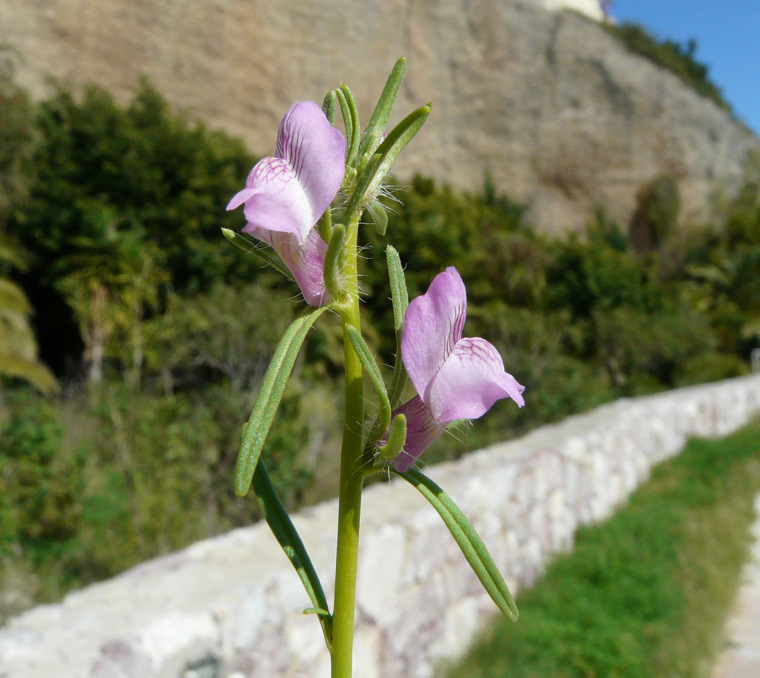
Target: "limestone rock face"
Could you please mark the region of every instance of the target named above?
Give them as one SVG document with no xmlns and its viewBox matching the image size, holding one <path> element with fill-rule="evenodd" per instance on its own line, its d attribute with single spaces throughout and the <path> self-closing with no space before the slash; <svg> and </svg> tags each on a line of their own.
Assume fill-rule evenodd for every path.
<svg viewBox="0 0 760 678">
<path fill-rule="evenodd" d="M 174 0 L 4 0 L 0 5 L 0 40 L 10 42 L 23 56 L 18 78 L 37 96 L 43 95 L 48 74 L 78 85 L 89 80 L 101 84 L 125 101 L 143 73 L 174 103 L 210 124 L 242 136 L 254 153 L 271 152 L 280 117 L 295 100 L 321 100 L 326 90 L 343 80 L 353 88 L 365 122 L 390 68 L 399 55 L 408 56 L 408 71 L 397 109 L 399 117 L 412 108 L 432 100 L 434 113 L 397 168 L 402 181 L 418 171 L 461 189 L 479 190 L 488 171 L 498 189 L 530 205 L 530 217 L 540 228 L 553 232 L 580 228 L 594 205 L 605 205 L 613 216 L 625 223 L 631 215 L 638 187 L 663 172 L 673 175 L 680 185 L 685 218 L 705 216 L 710 194 L 721 183 L 736 184 L 747 150 L 760 148 L 759 140 L 722 110 L 643 58 L 630 54 L 593 19 L 562 9 L 570 4 L 591 15 L 597 14 L 595 0 L 361 0 L 306 0 L 294 4 L 258 0 L 209 0 L 191 3 Z"/>
</svg>

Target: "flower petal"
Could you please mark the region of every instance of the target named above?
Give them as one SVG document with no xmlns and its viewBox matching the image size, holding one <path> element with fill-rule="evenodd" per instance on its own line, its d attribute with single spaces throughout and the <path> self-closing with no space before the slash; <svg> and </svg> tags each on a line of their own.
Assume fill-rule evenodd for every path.
<svg viewBox="0 0 760 678">
<path fill-rule="evenodd" d="M 280 124 L 275 155 L 288 163 L 303 189 L 311 207 L 311 225 L 313 226 L 325 211 L 337 194 L 344 176 L 345 168 L 345 152 L 346 142 L 342 133 L 330 124 L 321 108 L 313 102 L 298 102 L 292 106 Z"/>
<path fill-rule="evenodd" d="M 257 193 L 257 189 L 253 188 L 245 188 L 235 194 L 226 207 L 227 211 L 233 210 L 242 204 L 251 197 Z"/>
<path fill-rule="evenodd" d="M 272 246 L 292 273 L 307 303 L 312 306 L 319 307 L 325 304 L 329 298 L 324 281 L 324 263 L 327 245 L 314 228 L 310 231 L 305 242 L 301 243 L 294 234 L 258 229 L 250 222 L 243 231 Z"/>
<path fill-rule="evenodd" d="M 457 419 L 473 419 L 481 416 L 499 399 L 510 396 L 520 407 L 525 403 L 521 394 L 524 389 L 511 375 L 505 372 L 502 358 L 494 346 L 482 338 L 465 338 L 458 341 L 431 383 L 427 403 L 436 422 L 443 423 Z"/>
<path fill-rule="evenodd" d="M 317 220 L 312 221 L 312 209 L 307 196 L 297 178 L 287 162 L 279 158 L 267 157 L 258 162 L 250 172 L 246 182 L 246 188 L 235 195 L 227 206 L 228 211 L 244 203 L 244 213 L 249 225 L 262 230 L 291 233 L 303 242 Z"/>
<path fill-rule="evenodd" d="M 407 308 L 401 347 L 403 363 L 419 395 L 427 402 L 427 392 L 430 384 L 459 339 L 461 338 L 466 314 L 466 291 L 460 275 L 454 267 L 448 267 L 444 272 L 436 276 L 430 285 L 426 294 L 413 299 Z"/>
<path fill-rule="evenodd" d="M 413 466 L 416 460 L 429 445 L 443 433 L 445 427 L 433 420 L 432 414 L 418 395 L 394 411 L 394 415 L 402 413 L 407 417 L 407 438 L 402 452 L 394 458 L 391 463 L 398 471 L 405 472 Z"/>
</svg>

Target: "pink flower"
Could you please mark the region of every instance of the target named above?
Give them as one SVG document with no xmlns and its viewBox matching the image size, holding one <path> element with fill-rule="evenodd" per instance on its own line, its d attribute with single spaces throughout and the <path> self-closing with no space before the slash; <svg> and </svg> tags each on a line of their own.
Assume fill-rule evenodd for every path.
<svg viewBox="0 0 760 678">
<path fill-rule="evenodd" d="M 499 399 L 510 397 L 520 406 L 524 405 L 522 394 L 524 388 L 504 368 L 503 360 L 494 346 L 482 338 L 462 338 L 466 313 L 466 291 L 460 275 L 454 267 L 449 267 L 432 281 L 427 293 L 411 301 L 407 309 L 401 346 L 403 363 L 418 395 L 394 412 L 406 414 L 407 420 L 407 436 L 404 449 L 391 463 L 401 472 L 408 470 L 420 455 L 445 429 L 446 423 L 459 419 L 478 419 Z"/>
<path fill-rule="evenodd" d="M 274 248 L 291 271 L 307 302 L 313 306 L 322 306 L 327 300 L 323 274 L 324 258 L 327 246 L 314 227 L 335 197 L 340 187 L 345 171 L 345 138 L 339 130 L 331 126 L 320 107 L 311 102 L 298 102 L 292 106 L 281 122 L 278 133 L 275 156 L 264 158 L 255 165 L 247 178 L 246 187 L 235 195 L 226 207 L 228 211 L 243 204 L 247 224 L 242 230 Z"/>
</svg>

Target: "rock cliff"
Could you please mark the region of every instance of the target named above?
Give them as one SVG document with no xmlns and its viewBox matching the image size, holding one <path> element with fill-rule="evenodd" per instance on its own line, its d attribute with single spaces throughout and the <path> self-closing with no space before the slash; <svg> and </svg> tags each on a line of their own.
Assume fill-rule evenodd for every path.
<svg viewBox="0 0 760 678">
<path fill-rule="evenodd" d="M 76 85 L 88 81 L 98 82 L 126 101 L 141 74 L 146 74 L 170 101 L 209 123 L 241 136 L 257 154 L 271 151 L 279 118 L 295 99 L 321 100 L 325 91 L 342 80 L 352 86 L 366 120 L 391 65 L 402 53 L 410 60 L 398 114 L 432 99 L 434 114 L 398 168 L 401 180 L 418 171 L 462 189 L 478 190 L 489 171 L 497 188 L 530 205 L 530 218 L 543 229 L 556 232 L 582 226 L 592 206 L 604 204 L 617 219 L 628 221 L 638 187 L 663 171 L 673 175 L 680 185 L 685 218 L 704 216 L 715 186 L 737 182 L 747 150 L 760 147 L 758 139 L 709 101 L 702 98 L 670 74 L 626 50 L 594 20 L 571 11 L 550 11 L 560 0 L 383 0 L 307 0 L 297 3 L 277 3 L 260 0 L 208 0 L 199 4 L 172 0 L 4 0 L 0 6 L 0 39 L 13 45 L 23 57 L 19 77 L 38 97 L 44 93 L 48 74 Z"/>
</svg>

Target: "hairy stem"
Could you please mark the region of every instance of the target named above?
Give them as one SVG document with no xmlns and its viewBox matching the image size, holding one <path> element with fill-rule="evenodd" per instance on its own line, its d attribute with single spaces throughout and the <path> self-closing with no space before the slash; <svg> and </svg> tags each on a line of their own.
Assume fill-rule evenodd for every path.
<svg viewBox="0 0 760 678">
<path fill-rule="evenodd" d="M 350 298 L 340 310 L 344 331 L 345 377 L 345 413 L 340 470 L 338 530 L 337 540 L 335 598 L 333 614 L 332 663 L 332 678 L 352 678 L 352 654 L 355 607 L 362 484 L 366 475 L 362 460 L 364 411 L 362 365 L 345 333 L 345 326 L 349 324 L 361 331 L 358 291 L 357 260 L 357 238 L 359 215 L 355 214 L 349 226 L 346 245 L 346 258 L 343 273 Z"/>
</svg>

